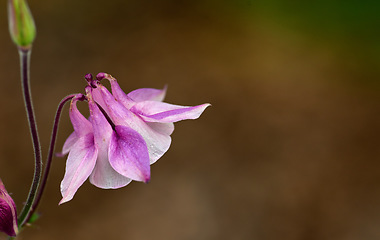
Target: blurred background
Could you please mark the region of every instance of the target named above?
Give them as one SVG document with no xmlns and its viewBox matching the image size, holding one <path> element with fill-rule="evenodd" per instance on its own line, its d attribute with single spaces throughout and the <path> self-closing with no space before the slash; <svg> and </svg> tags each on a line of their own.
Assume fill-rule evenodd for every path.
<svg viewBox="0 0 380 240">
<path fill-rule="evenodd" d="M 29 0 L 38 31 L 32 54 L 32 89 L 44 156 L 47 150 L 53 117 L 58 103 L 65 95 L 84 91 L 86 73 L 108 72 L 117 78 L 125 92 L 144 87 L 161 88 L 168 84 L 167 102 L 183 105 L 195 105 L 208 102 L 212 104 L 198 120 L 177 123 L 171 148 L 152 168 L 152 181 L 148 184 L 134 182 L 119 190 L 101 190 L 86 182 L 78 191 L 73 200 L 61 206 L 59 186 L 64 174 L 65 159 L 55 158 L 46 192 L 39 211 L 42 215 L 36 224 L 22 232 L 19 239 L 93 239 L 116 239 L 215 240 L 324 239 L 329 240 L 380 239 L 380 104 L 380 32 L 380 3 L 376 1 L 321 1 L 179 0 L 148 1 L 144 0 L 73 1 L 67 0 L 44 1 Z M 18 53 L 8 34 L 6 11 L 6 1 L 2 1 L 0 15 L 0 70 L 2 74 L 0 93 L 0 176 L 21 210 L 33 175 L 33 156 L 20 87 Z M 67 107 L 61 121 L 56 150 L 60 150 L 64 141 L 72 130 Z"/>
</svg>

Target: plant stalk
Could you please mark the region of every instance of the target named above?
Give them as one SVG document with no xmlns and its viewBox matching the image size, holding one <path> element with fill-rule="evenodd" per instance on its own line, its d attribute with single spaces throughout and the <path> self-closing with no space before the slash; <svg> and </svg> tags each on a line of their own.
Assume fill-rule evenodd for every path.
<svg viewBox="0 0 380 240">
<path fill-rule="evenodd" d="M 35 116 L 33 108 L 31 92 L 30 87 L 30 62 L 31 48 L 25 48 L 19 47 L 22 89 L 23 93 L 26 111 L 33 145 L 34 151 L 35 163 L 34 174 L 33 179 L 26 202 L 23 208 L 18 217 L 18 224 L 20 229 L 25 223 L 29 215 L 32 210 L 32 206 L 35 199 L 36 194 L 40 182 L 42 170 L 41 149 L 38 135 L 37 126 L 35 119 Z"/>
</svg>

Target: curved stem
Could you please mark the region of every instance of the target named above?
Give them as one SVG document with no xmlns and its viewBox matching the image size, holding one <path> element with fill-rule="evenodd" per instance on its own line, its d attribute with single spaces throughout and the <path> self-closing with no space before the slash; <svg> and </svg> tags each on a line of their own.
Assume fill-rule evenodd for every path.
<svg viewBox="0 0 380 240">
<path fill-rule="evenodd" d="M 32 208 L 32 204 L 35 198 L 36 193 L 38 188 L 41 176 L 42 163 L 41 156 L 41 151 L 37 129 L 37 125 L 35 119 L 33 108 L 31 93 L 29 85 L 30 85 L 29 76 L 30 59 L 31 49 L 19 48 L 22 87 L 27 116 L 32 139 L 34 149 L 35 165 L 33 181 L 30 188 L 26 203 L 18 218 L 18 222 L 19 226 L 24 225 L 27 217 Z"/>
<path fill-rule="evenodd" d="M 34 202 L 32 208 L 27 217 L 25 222 L 29 222 L 28 221 L 38 206 L 44 191 L 47 181 L 50 169 L 53 156 L 58 129 L 59 122 L 62 110 L 66 102 L 70 101 L 70 100 L 76 96 L 78 95 L 76 94 L 71 94 L 73 95 L 69 95 L 62 99 L 58 106 L 55 117 L 52 130 L 50 143 L 48 155 L 45 168 L 38 193 Z"/>
</svg>

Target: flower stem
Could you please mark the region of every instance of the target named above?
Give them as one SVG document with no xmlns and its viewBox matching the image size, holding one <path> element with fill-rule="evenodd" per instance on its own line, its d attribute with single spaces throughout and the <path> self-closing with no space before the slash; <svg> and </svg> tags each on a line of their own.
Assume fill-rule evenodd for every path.
<svg viewBox="0 0 380 240">
<path fill-rule="evenodd" d="M 70 101 L 70 100 L 76 96 L 78 95 L 76 94 L 71 94 L 73 95 L 69 95 L 62 99 L 58 106 L 55 117 L 52 130 L 50 143 L 48 155 L 45 168 L 38 193 L 34 202 L 31 210 L 27 217 L 25 222 L 28 222 L 30 218 L 38 206 L 44 191 L 47 181 L 50 169 L 54 151 L 56 139 L 58 131 L 59 122 L 62 110 L 66 102 Z"/>
<path fill-rule="evenodd" d="M 37 129 L 37 125 L 35 119 L 30 88 L 29 73 L 31 48 L 24 48 L 20 47 L 19 49 L 22 87 L 25 105 L 30 130 L 34 149 L 35 164 L 33 181 L 31 185 L 27 199 L 23 209 L 18 217 L 18 224 L 20 227 L 24 225 L 26 221 L 27 217 L 32 209 L 32 205 L 34 201 L 41 177 L 42 162 L 41 157 L 41 151 Z"/>
</svg>

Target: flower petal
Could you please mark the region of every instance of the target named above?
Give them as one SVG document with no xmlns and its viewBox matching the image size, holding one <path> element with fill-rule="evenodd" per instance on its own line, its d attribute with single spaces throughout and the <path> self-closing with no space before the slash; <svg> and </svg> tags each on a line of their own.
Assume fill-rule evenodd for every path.
<svg viewBox="0 0 380 240">
<path fill-rule="evenodd" d="M 91 96 L 93 100 L 97 103 L 105 110 L 107 110 L 107 107 L 102 97 L 100 90 L 97 88 L 93 88 L 91 92 Z"/>
<path fill-rule="evenodd" d="M 120 174 L 113 169 L 109 162 L 109 160 L 108 155 L 106 158 L 103 154 L 98 156 L 95 167 L 89 178 L 90 182 L 97 187 L 104 189 L 115 189 L 123 187 L 129 184 L 132 180 L 132 179 L 126 177 Z"/>
<path fill-rule="evenodd" d="M 121 102 L 127 109 L 131 108 L 135 103 L 135 101 L 133 100 L 126 94 L 124 92 L 120 87 L 115 79 L 111 79 L 110 82 L 111 84 L 112 94 L 117 101 Z"/>
<path fill-rule="evenodd" d="M 196 106 L 190 107 L 170 104 L 161 102 L 151 101 L 140 102 L 135 104 L 131 109 L 131 111 L 141 116 L 145 121 L 152 122 L 163 122 L 161 123 L 170 122 L 175 122 L 187 119 L 197 119 L 210 104 L 204 104 Z"/>
<path fill-rule="evenodd" d="M 55 154 L 59 157 L 63 157 L 65 155 L 71 150 L 72 146 L 76 143 L 78 139 L 77 135 L 74 130 L 74 132 L 73 133 L 69 135 L 69 136 L 66 140 L 63 146 L 62 151 L 61 153 L 60 153 Z"/>
<path fill-rule="evenodd" d="M 161 134 L 167 135 L 171 135 L 173 133 L 174 129 L 174 125 L 173 123 L 169 123 L 151 122 L 145 122 L 147 125 L 155 131 Z"/>
<path fill-rule="evenodd" d="M 98 151 L 98 155 L 94 169 L 89 178 L 90 182 L 94 185 L 100 188 L 107 189 L 112 189 L 119 188 L 125 186 L 131 182 L 131 179 L 125 177 L 115 171 L 111 166 L 109 162 L 108 153 L 109 144 L 110 140 L 113 130 L 112 128 L 94 101 L 92 97 L 92 90 L 87 93 L 88 98 L 90 113 L 91 120 L 93 127 L 95 143 L 97 147 Z"/>
<path fill-rule="evenodd" d="M 68 156 L 66 166 L 66 170 L 64 178 L 61 183 L 61 187 L 62 199 L 59 204 L 61 204 L 71 200 L 79 187 L 84 183 L 89 176 L 93 170 L 97 159 L 98 151 L 94 143 L 94 137 L 92 133 L 91 133 L 79 138 L 76 144 L 72 148 Z"/>
<path fill-rule="evenodd" d="M 139 133 L 132 129 L 128 127 L 117 125 L 112 135 L 109 150 L 109 158 L 111 166 L 119 173 L 126 177 L 133 179 L 131 180 L 139 181 L 148 182 L 150 178 L 150 165 L 148 149 L 145 141 Z"/>
<path fill-rule="evenodd" d="M 168 150 L 171 143 L 171 139 L 169 135 L 156 131 L 152 128 L 140 118 L 123 106 L 120 102 L 115 100 L 115 99 L 111 94 L 105 87 L 101 85 L 98 87 L 101 91 L 102 96 L 107 106 L 107 112 L 112 120 L 116 125 L 120 125 L 132 128 L 140 134 L 144 139 L 148 148 L 150 159 L 151 164 L 155 162 Z"/>
<path fill-rule="evenodd" d="M 70 113 L 69 111 L 70 119 L 71 121 L 75 132 L 76 132 L 78 137 L 80 137 L 89 133 L 92 132 L 92 127 L 91 122 L 84 117 L 79 111 L 76 104 L 77 104 L 78 99 L 74 98 L 71 103 L 70 108 Z"/>
<path fill-rule="evenodd" d="M 147 101 L 163 101 L 165 97 L 167 88 L 165 85 L 164 89 L 160 89 L 146 88 L 137 89 L 127 94 L 127 96 L 136 102 Z"/>
<path fill-rule="evenodd" d="M 86 119 L 79 111 L 76 104 L 77 104 L 78 98 L 75 97 L 71 102 L 69 115 L 74 129 L 74 132 L 69 136 L 65 142 L 61 153 L 59 153 L 55 154 L 59 157 L 62 157 L 68 153 L 76 142 L 78 141 L 79 137 L 80 137 L 89 133 L 92 132 L 92 128 L 90 120 Z"/>
<path fill-rule="evenodd" d="M 166 94 L 167 87 L 165 85 L 164 89 L 143 88 L 135 90 L 127 94 L 122 90 L 116 80 L 117 79 L 110 79 L 111 87 L 112 91 L 112 95 L 128 109 L 129 109 L 137 102 L 150 100 L 153 101 L 163 101 L 164 98 Z"/>
</svg>

